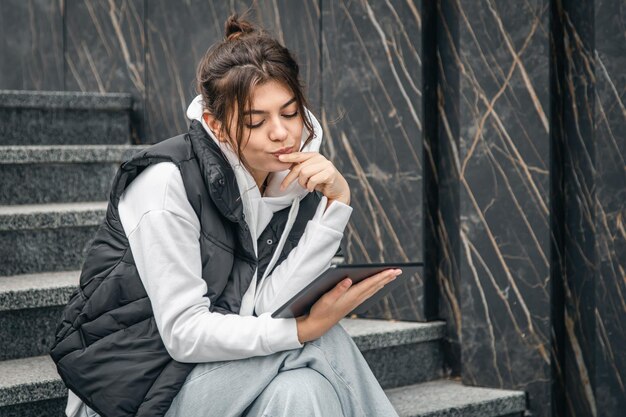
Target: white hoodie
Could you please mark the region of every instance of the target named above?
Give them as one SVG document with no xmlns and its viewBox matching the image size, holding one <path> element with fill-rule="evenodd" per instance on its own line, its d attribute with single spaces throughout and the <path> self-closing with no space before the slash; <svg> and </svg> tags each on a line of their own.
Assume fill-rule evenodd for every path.
<svg viewBox="0 0 626 417">
<path fill-rule="evenodd" d="M 152 304 L 156 324 L 165 346 L 172 357 L 179 362 L 204 362 L 239 359 L 270 354 L 303 346 L 298 339 L 295 319 L 274 319 L 270 314 L 330 266 L 343 236 L 343 232 L 352 212 L 352 207 L 338 201 L 333 201 L 327 209 L 327 197 L 322 198 L 314 216 L 308 223 L 298 244 L 283 262 L 272 270 L 297 215 L 300 200 L 309 193 L 295 181 L 282 192 L 278 187 L 290 170 L 271 173 L 266 191 L 262 197 L 252 175 L 239 162 L 235 153 L 228 144 L 218 141 L 202 119 L 202 101 L 199 95 L 192 102 L 187 111 L 187 118 L 199 120 L 209 135 L 218 145 L 233 168 L 256 253 L 258 236 L 265 228 L 276 211 L 291 205 L 288 219 L 274 254 L 258 286 L 256 272 L 243 298 L 239 315 L 226 315 L 209 312 L 210 300 L 204 295 L 208 289 L 201 275 L 202 270 L 199 245 L 200 223 L 187 199 L 180 170 L 171 162 L 158 163 L 147 168 L 130 184 L 122 195 L 118 207 L 120 218 L 129 242 L 140 277 Z M 87 406 L 69 389 L 66 416 L 73 417 L 85 417 Z M 322 137 L 321 126 L 315 117 L 306 109 L 314 127 L 315 137 L 302 151 L 319 151 Z M 309 134 L 303 128 L 302 145 Z"/>
</svg>

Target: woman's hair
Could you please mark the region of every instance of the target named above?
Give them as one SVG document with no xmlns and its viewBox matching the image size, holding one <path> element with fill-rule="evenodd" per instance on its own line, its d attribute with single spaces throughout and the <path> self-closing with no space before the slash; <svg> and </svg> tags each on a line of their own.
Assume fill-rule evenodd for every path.
<svg viewBox="0 0 626 417">
<path fill-rule="evenodd" d="M 235 13 L 225 21 L 225 35 L 223 40 L 211 46 L 197 67 L 196 79 L 198 92 L 202 95 L 204 106 L 221 124 L 222 133 L 226 133 L 235 115 L 240 115 L 251 108 L 251 93 L 253 88 L 271 80 L 277 81 L 290 89 L 294 94 L 300 116 L 309 133 L 304 145 L 308 144 L 315 134 L 312 124 L 303 108 L 308 106 L 299 77 L 299 67 L 289 50 L 262 29 L 241 18 Z M 235 149 L 240 160 L 247 166 L 241 151 L 244 127 L 244 117 L 238 117 L 235 138 L 230 138 L 231 146 Z"/>
</svg>

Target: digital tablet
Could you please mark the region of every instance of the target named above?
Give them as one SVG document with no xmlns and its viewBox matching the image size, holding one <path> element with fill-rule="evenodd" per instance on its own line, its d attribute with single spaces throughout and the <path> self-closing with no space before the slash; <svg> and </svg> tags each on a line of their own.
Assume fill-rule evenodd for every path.
<svg viewBox="0 0 626 417">
<path fill-rule="evenodd" d="M 348 276 L 352 279 L 353 285 L 372 275 L 387 269 L 394 269 L 399 268 L 403 273 L 357 307 L 348 314 L 362 314 L 373 306 L 392 290 L 418 272 L 423 266 L 423 261 L 413 263 L 377 263 L 363 264 L 333 265 L 274 312 L 271 317 L 278 318 L 291 318 L 305 315 L 320 297 L 326 293 Z"/>
</svg>

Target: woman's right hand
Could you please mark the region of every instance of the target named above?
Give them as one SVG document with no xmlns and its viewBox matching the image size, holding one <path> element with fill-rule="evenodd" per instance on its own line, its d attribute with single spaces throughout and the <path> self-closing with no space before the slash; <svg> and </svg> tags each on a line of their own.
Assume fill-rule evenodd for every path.
<svg viewBox="0 0 626 417">
<path fill-rule="evenodd" d="M 303 343 L 319 338 L 354 309 L 400 275 L 402 271 L 398 269 L 387 269 L 371 276 L 354 285 L 348 276 L 320 298 L 312 307 L 308 315 L 302 316 L 296 318 L 299 343 Z"/>
</svg>

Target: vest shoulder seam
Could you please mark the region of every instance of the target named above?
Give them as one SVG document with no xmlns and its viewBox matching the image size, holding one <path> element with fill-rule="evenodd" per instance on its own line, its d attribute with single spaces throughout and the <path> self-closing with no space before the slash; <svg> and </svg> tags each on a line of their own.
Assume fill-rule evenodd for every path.
<svg viewBox="0 0 626 417">
<path fill-rule="evenodd" d="M 169 213 L 183 220 L 194 228 L 194 230 L 200 235 L 202 230 L 197 229 L 194 224 L 184 217 L 170 210 L 162 208 L 163 209 L 152 209 L 147 211 L 143 213 L 133 230 L 128 233 L 127 239 L 130 239 L 131 235 L 136 231 L 146 215 L 157 212 L 164 212 Z"/>
</svg>

